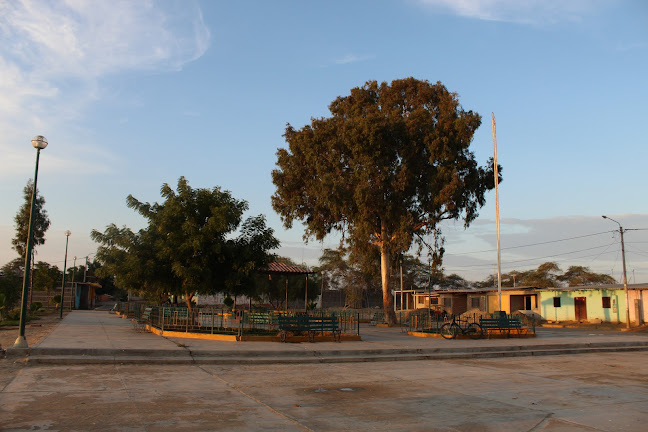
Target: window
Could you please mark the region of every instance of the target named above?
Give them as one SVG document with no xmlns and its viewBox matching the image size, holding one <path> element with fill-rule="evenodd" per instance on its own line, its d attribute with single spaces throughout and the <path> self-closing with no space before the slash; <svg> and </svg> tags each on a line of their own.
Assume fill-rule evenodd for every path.
<svg viewBox="0 0 648 432">
<path fill-rule="evenodd" d="M 443 302 L 444 306 L 449 307 L 451 307 L 452 303 L 452 299 L 449 297 L 447 297 L 443 299 Z"/>
<path fill-rule="evenodd" d="M 553 303 L 554 307 L 561 307 L 561 298 L 559 297 L 554 297 L 553 299 Z"/>
<path fill-rule="evenodd" d="M 474 308 L 480 308 L 480 298 L 478 297 L 474 297 L 472 298 L 471 299 L 471 307 Z"/>
<path fill-rule="evenodd" d="M 431 300 L 431 304 L 434 305 L 438 305 L 439 303 L 439 299 L 438 297 L 434 297 L 429 300 Z"/>
<path fill-rule="evenodd" d="M 602 297 L 602 307 L 605 308 L 610 308 L 611 306 L 611 297 L 607 296 L 609 297 Z"/>
</svg>

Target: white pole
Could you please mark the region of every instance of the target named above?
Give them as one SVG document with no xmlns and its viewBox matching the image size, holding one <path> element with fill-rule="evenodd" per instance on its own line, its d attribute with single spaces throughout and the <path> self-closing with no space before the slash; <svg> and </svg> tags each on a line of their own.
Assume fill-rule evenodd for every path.
<svg viewBox="0 0 648 432">
<path fill-rule="evenodd" d="M 498 307 L 501 312 L 502 309 L 501 286 L 501 258 L 500 235 L 499 199 L 498 184 L 498 170 L 497 151 L 496 128 L 495 116 L 492 112 L 492 133 L 493 139 L 494 161 L 495 192 L 496 208 L 496 220 L 497 242 L 497 267 L 498 289 Z"/>
</svg>

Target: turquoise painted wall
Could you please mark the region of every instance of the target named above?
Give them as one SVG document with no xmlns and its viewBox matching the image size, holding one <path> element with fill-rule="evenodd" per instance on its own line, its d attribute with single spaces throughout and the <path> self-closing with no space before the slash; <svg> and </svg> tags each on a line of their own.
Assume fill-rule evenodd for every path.
<svg viewBox="0 0 648 432">
<path fill-rule="evenodd" d="M 554 291 L 543 291 L 538 293 L 539 299 L 539 311 L 543 318 L 550 321 L 572 321 L 576 319 L 575 302 L 575 297 L 585 297 L 586 306 L 587 320 L 600 319 L 604 322 L 610 322 L 615 323 L 625 321 L 625 296 L 623 290 L 569 290 L 567 291 L 558 289 Z M 610 308 L 603 308 L 602 297 L 610 297 Z M 560 297 L 561 307 L 554 307 L 554 297 Z"/>
</svg>

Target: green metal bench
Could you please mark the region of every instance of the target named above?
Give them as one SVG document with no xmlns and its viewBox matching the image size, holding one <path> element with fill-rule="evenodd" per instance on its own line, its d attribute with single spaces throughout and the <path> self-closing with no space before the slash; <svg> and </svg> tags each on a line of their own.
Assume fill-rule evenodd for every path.
<svg viewBox="0 0 648 432">
<path fill-rule="evenodd" d="M 384 312 L 376 312 L 370 321 L 370 325 L 375 325 L 384 323 Z"/>
<path fill-rule="evenodd" d="M 514 316 L 509 317 L 505 315 L 494 318 L 480 318 L 480 324 L 483 330 L 490 335 L 490 331 L 496 330 L 508 336 L 510 335 L 511 330 L 516 330 L 518 334 L 522 334 L 527 329 L 522 324 L 520 317 Z"/>
<path fill-rule="evenodd" d="M 247 314 L 247 319 L 248 323 L 257 324 L 267 324 L 269 323 L 270 315 L 268 312 L 252 312 Z"/>
<path fill-rule="evenodd" d="M 340 342 L 341 331 L 339 328 L 337 317 L 292 316 L 278 316 L 278 323 L 282 342 L 286 342 L 288 333 L 294 334 L 303 332 L 307 333 L 309 342 L 315 342 L 315 337 L 318 333 L 323 335 L 326 331 L 332 333 L 334 341 Z"/>
<path fill-rule="evenodd" d="M 140 317 L 134 318 L 132 319 L 133 325 L 136 331 L 143 331 L 146 329 L 146 325 L 149 323 L 151 315 L 152 309 L 152 307 L 146 307 Z"/>
</svg>

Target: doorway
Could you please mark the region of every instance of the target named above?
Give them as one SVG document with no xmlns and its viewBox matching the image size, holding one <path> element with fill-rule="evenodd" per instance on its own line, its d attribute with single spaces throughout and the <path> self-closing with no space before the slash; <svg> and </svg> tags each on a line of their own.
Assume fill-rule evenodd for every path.
<svg viewBox="0 0 648 432">
<path fill-rule="evenodd" d="M 586 297 L 577 297 L 574 299 L 575 309 L 575 317 L 576 321 L 586 321 L 587 319 Z"/>
</svg>

